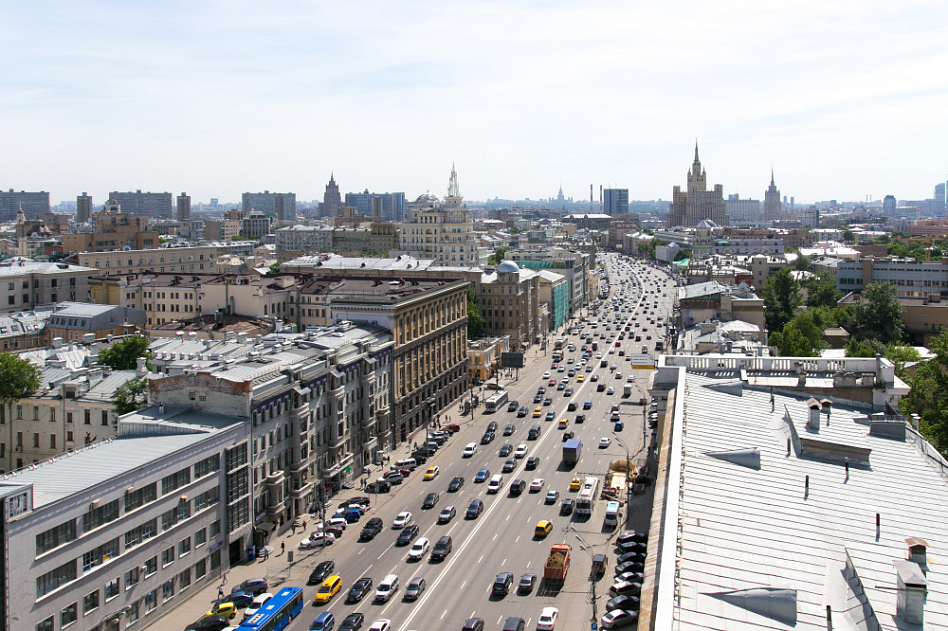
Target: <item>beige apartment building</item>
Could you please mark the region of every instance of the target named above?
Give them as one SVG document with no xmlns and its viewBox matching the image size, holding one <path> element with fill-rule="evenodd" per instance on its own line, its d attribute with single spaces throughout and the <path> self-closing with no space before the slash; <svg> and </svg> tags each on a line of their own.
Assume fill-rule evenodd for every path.
<svg viewBox="0 0 948 631">
<path fill-rule="evenodd" d="M 214 246 L 197 246 L 191 247 L 79 253 L 77 257 L 79 265 L 98 269 L 100 274 L 113 275 L 139 274 L 144 272 L 159 273 L 212 273 L 216 271 L 215 264 L 218 254 L 218 248 Z"/>
</svg>

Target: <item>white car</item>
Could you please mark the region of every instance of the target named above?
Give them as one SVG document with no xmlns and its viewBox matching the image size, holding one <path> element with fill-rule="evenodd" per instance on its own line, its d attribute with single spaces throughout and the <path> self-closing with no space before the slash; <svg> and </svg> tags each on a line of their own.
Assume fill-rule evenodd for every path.
<svg viewBox="0 0 948 631">
<path fill-rule="evenodd" d="M 627 378 L 627 382 L 630 383 L 634 382 L 635 380 L 634 375 L 632 375 L 630 374 Z"/>
<path fill-rule="evenodd" d="M 551 376 L 551 372 L 549 371 L 545 371 L 543 374 L 542 378 L 545 379 L 549 379 Z"/>
<path fill-rule="evenodd" d="M 408 560 L 415 561 L 420 560 L 429 552 L 430 544 L 428 538 L 423 537 L 416 540 L 408 554 Z"/>
<path fill-rule="evenodd" d="M 367 631 L 390 631 L 391 627 L 391 621 L 388 619 L 379 619 L 370 626 Z"/>
<path fill-rule="evenodd" d="M 468 444 L 465 448 L 463 452 L 462 457 L 466 458 L 473 457 L 477 451 L 477 444 L 472 442 Z"/>
<path fill-rule="evenodd" d="M 554 631 L 556 621 L 558 614 L 558 609 L 554 607 L 544 607 L 541 612 L 537 624 L 537 631 Z"/>
<path fill-rule="evenodd" d="M 545 480 L 541 478 L 535 478 L 531 483 L 529 488 L 530 492 L 537 492 L 541 491 L 545 483 Z"/>
<path fill-rule="evenodd" d="M 403 511 L 398 514 L 394 520 L 392 524 L 392 529 L 402 529 L 409 525 L 413 522 L 413 518 L 411 513 L 407 511 Z"/>
<path fill-rule="evenodd" d="M 599 448 L 606 448 L 610 446 L 611 442 L 611 438 L 609 437 L 602 437 L 599 443 Z"/>
<path fill-rule="evenodd" d="M 299 549 L 309 549 L 321 547 L 325 545 L 331 545 L 335 540 L 334 534 L 328 533 L 315 532 L 311 535 L 299 543 Z"/>
<path fill-rule="evenodd" d="M 526 456 L 528 449 L 526 444 L 519 444 L 514 453 L 514 457 L 518 459 L 522 459 Z"/>
<path fill-rule="evenodd" d="M 613 395 L 615 391 L 614 388 L 615 387 L 609 386 L 606 391 L 606 394 L 609 395 Z"/>
</svg>

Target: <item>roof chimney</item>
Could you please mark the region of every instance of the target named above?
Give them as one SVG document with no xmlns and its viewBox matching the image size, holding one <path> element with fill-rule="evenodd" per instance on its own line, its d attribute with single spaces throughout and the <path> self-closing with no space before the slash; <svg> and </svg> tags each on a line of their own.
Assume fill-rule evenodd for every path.
<svg viewBox="0 0 948 631">
<path fill-rule="evenodd" d="M 147 373 L 147 369 L 146 365 L 147 359 L 144 357 L 138 357 L 137 360 L 136 373 L 136 377 L 143 377 Z"/>
<path fill-rule="evenodd" d="M 907 623 L 918 625 L 924 625 L 924 606 L 927 595 L 927 581 L 919 566 L 911 561 L 901 560 L 895 562 L 897 574 L 897 612 L 899 617 Z"/>
<path fill-rule="evenodd" d="M 925 540 L 915 537 L 911 537 L 905 540 L 909 550 L 909 560 L 917 564 L 921 569 L 924 574 L 927 574 L 927 544 Z"/>
<path fill-rule="evenodd" d="M 820 423 L 821 403 L 814 398 L 812 398 L 807 401 L 807 405 L 809 409 L 809 415 L 806 429 L 818 432 L 820 427 Z"/>
</svg>

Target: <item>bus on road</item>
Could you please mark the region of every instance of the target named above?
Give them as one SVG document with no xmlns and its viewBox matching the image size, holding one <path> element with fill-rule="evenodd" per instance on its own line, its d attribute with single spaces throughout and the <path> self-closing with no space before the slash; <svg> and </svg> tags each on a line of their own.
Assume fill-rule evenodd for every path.
<svg viewBox="0 0 948 631">
<path fill-rule="evenodd" d="M 485 403 L 485 413 L 493 413 L 502 408 L 508 402 L 508 392 L 505 390 L 501 390 L 489 397 Z"/>
<path fill-rule="evenodd" d="M 598 490 L 599 481 L 597 477 L 591 476 L 585 478 L 576 500 L 575 511 L 576 515 L 591 515 Z"/>
<path fill-rule="evenodd" d="M 285 628 L 291 620 L 301 613 L 303 605 L 302 588 L 296 587 L 285 587 L 280 590 L 261 607 L 256 614 L 238 626 L 238 631 L 279 631 Z"/>
</svg>

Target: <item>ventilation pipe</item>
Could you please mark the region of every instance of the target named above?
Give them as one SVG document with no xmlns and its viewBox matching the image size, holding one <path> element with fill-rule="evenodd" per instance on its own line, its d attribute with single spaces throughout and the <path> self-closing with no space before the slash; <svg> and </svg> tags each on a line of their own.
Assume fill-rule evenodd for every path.
<svg viewBox="0 0 948 631">
<path fill-rule="evenodd" d="M 807 425 L 807 429 L 809 430 L 818 432 L 820 427 L 820 422 L 821 404 L 814 398 L 812 398 L 807 401 L 807 405 L 809 410 L 809 415 Z"/>
</svg>

